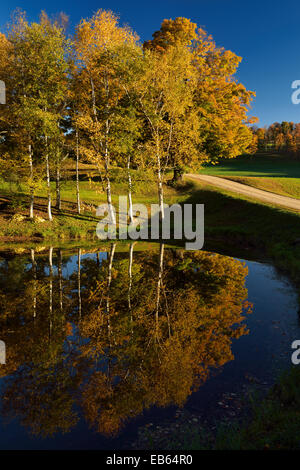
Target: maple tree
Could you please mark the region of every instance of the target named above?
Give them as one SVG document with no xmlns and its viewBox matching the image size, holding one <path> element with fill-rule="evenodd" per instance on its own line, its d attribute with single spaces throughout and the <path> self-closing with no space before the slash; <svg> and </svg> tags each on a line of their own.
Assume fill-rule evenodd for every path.
<svg viewBox="0 0 300 470">
<path fill-rule="evenodd" d="M 179 153 L 177 147 L 174 153 L 174 166 L 189 162 L 191 166 L 199 166 L 202 162 L 209 161 L 215 162 L 222 158 L 233 158 L 246 151 L 252 143 L 252 134 L 247 124 L 255 122 L 254 118 L 247 118 L 247 111 L 252 99 L 255 94 L 236 81 L 234 76 L 241 59 L 232 52 L 216 46 L 211 36 L 204 30 L 185 18 L 163 20 L 160 30 L 153 33 L 153 39 L 144 43 L 144 50 L 155 50 L 163 54 L 170 48 L 179 45 L 188 49 L 192 55 L 192 61 L 197 78 L 197 84 L 194 91 L 193 109 L 192 114 L 187 116 L 186 122 L 190 123 L 190 128 L 195 127 L 198 133 L 198 139 L 192 135 L 190 139 L 187 131 L 184 135 L 187 148 L 191 147 L 192 151 Z M 195 113 L 199 121 L 195 121 Z"/>
</svg>

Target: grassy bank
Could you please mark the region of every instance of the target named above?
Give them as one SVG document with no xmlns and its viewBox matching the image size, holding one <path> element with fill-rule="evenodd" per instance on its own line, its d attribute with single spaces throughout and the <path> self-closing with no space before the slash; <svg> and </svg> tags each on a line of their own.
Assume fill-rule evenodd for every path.
<svg viewBox="0 0 300 470">
<path fill-rule="evenodd" d="M 300 396 L 299 392 L 300 382 L 300 369 L 296 366 L 285 372 L 262 401 L 254 400 L 252 407 L 252 417 L 247 424 L 223 429 L 216 438 L 215 445 L 216 449 L 254 449 L 261 450 L 272 449 L 276 450 L 280 449 L 299 450 L 300 446 L 299 432 L 300 426 Z"/>
<path fill-rule="evenodd" d="M 300 401 L 299 389 L 300 385 L 300 368 L 293 367 L 281 376 L 276 383 L 264 397 L 254 394 L 245 400 L 243 417 L 239 419 L 224 419 L 216 421 L 214 427 L 198 419 L 196 425 L 190 415 L 176 427 L 170 426 L 166 427 L 162 426 L 159 430 L 149 428 L 141 430 L 140 437 L 142 448 L 172 450 L 300 450 L 299 432 L 300 426 L 300 413 L 299 409 Z M 137 446 L 141 448 L 141 443 L 137 441 Z"/>
<path fill-rule="evenodd" d="M 222 177 L 245 184 L 249 185 L 253 187 L 289 197 L 300 198 L 300 161 L 276 154 L 264 153 L 251 156 L 243 156 L 236 159 L 225 161 L 218 165 L 213 166 L 209 165 L 203 168 L 199 173 Z"/>
<path fill-rule="evenodd" d="M 46 188 L 42 188 L 36 191 L 35 201 L 34 220 L 28 218 L 29 204 L 28 190 L 25 185 L 0 180 L 0 238 L 12 241 L 24 241 L 29 239 L 40 240 L 96 240 L 96 226 L 98 219 L 96 215 L 96 208 L 106 201 L 106 195 L 96 171 L 90 166 L 86 166 L 81 170 L 80 191 L 80 196 L 82 204 L 81 214 L 77 215 L 76 196 L 76 191 L 72 173 L 68 173 L 66 179 L 62 183 L 61 193 L 62 207 L 61 211 L 55 210 L 55 186 L 52 182 L 52 204 L 53 222 L 48 221 Z M 153 172 L 134 172 L 134 181 L 133 194 L 134 202 L 148 204 L 157 203 L 157 184 Z M 121 170 L 114 170 L 112 174 L 112 201 L 118 208 L 118 196 L 127 194 L 128 189 L 127 174 Z M 171 204 L 178 201 L 186 196 L 185 187 L 178 191 L 165 184 L 165 201 Z"/>
<path fill-rule="evenodd" d="M 236 251 L 240 248 L 261 258 L 272 261 L 276 267 L 282 270 L 290 276 L 298 286 L 300 282 L 300 217 L 298 213 L 254 201 L 230 192 L 204 185 L 194 181 L 189 183 L 191 187 L 190 195 L 185 202 L 205 204 L 205 248 L 209 249 L 211 245 L 219 247 L 222 252 L 227 251 L 228 253 Z"/>
<path fill-rule="evenodd" d="M 279 177 L 275 178 L 257 177 L 227 177 L 227 179 L 251 186 L 255 188 L 260 189 L 281 195 L 295 198 L 300 200 L 300 178 L 283 178 Z"/>
</svg>

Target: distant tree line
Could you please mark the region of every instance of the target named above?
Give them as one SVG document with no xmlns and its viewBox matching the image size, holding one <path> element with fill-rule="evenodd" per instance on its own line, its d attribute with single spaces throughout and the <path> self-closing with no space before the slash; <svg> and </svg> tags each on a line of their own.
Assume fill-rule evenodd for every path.
<svg viewBox="0 0 300 470">
<path fill-rule="evenodd" d="M 267 126 L 260 128 L 254 126 L 252 127 L 253 137 L 253 146 L 258 151 L 274 151 L 300 159 L 300 123 L 296 123 L 283 121 L 281 124 L 276 122 L 267 127 Z"/>
<path fill-rule="evenodd" d="M 75 172 L 74 191 L 77 195 L 77 212 L 81 211 L 79 176 L 80 162 L 92 163 L 97 170 L 110 208 L 112 203 L 111 178 L 112 166 L 126 169 L 128 177 L 128 201 L 132 203 L 132 169 L 152 168 L 156 176 L 161 213 L 163 217 L 163 185 L 167 169 L 174 169 L 174 182 L 185 166 L 198 167 L 204 162 L 215 162 L 222 158 L 233 158 L 251 148 L 253 136 L 248 124 L 256 121 L 247 117 L 248 107 L 254 95 L 233 78 L 241 59 L 232 52 L 216 46 L 211 36 L 188 19 L 164 20 L 159 31 L 153 33 L 153 39 L 141 44 L 137 35 L 129 27 L 120 25 L 118 17 L 110 11 L 99 10 L 92 18 L 80 20 L 72 37 L 67 35 L 67 18 L 62 14 L 52 20 L 43 11 L 38 22 L 29 23 L 24 12 L 16 12 L 5 33 L 0 33 L 0 77 L 6 84 L 7 104 L 0 107 L 0 173 L 5 180 L 13 175 L 29 188 L 29 216 L 33 219 L 36 193 L 40 187 L 46 187 L 48 196 L 48 217 L 52 221 L 53 191 L 51 184 L 55 180 L 55 202 L 57 210 L 61 210 L 61 183 L 65 166 L 72 164 Z"/>
</svg>

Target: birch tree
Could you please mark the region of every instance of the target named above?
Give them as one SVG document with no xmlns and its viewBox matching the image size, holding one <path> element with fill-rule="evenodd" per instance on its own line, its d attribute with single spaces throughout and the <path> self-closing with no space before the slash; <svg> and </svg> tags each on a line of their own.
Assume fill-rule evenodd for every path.
<svg viewBox="0 0 300 470">
<path fill-rule="evenodd" d="M 137 43 L 126 43 L 121 45 L 116 49 L 113 64 L 115 79 L 122 93 L 126 92 L 119 103 L 113 128 L 113 148 L 118 164 L 127 170 L 128 192 L 128 196 L 129 210 L 128 212 L 130 224 L 133 222 L 133 186 L 132 165 L 139 163 L 142 147 L 142 128 L 144 124 L 141 113 L 139 112 L 138 101 L 139 80 L 144 70 L 143 65 L 143 54 L 141 46 Z"/>
<path fill-rule="evenodd" d="M 100 173 L 104 170 L 107 199 L 111 220 L 114 224 L 115 219 L 112 207 L 111 181 L 110 172 L 112 155 L 111 150 L 112 130 L 119 102 L 125 92 L 118 85 L 115 75 L 113 66 L 115 58 L 116 49 L 120 44 L 137 42 L 137 36 L 127 27 L 119 26 L 117 16 L 111 12 L 99 10 L 91 19 L 81 21 L 77 28 L 74 43 L 76 54 L 76 59 L 79 70 L 77 77 L 82 89 L 79 116 L 76 124 L 87 137 L 86 145 L 83 149 L 85 154 L 97 167 Z"/>
<path fill-rule="evenodd" d="M 144 70 L 139 83 L 138 106 L 145 119 L 145 150 L 153 159 L 153 165 L 157 174 L 158 194 L 161 218 L 164 219 L 164 202 L 163 187 L 165 172 L 170 162 L 170 157 L 175 135 L 179 135 L 186 113 L 193 105 L 193 92 L 195 85 L 195 71 L 192 65 L 192 58 L 189 50 L 180 44 L 168 48 L 163 54 L 156 51 L 146 50 L 144 58 Z M 184 138 L 181 140 L 177 139 L 177 145 L 178 151 L 185 143 Z"/>
<path fill-rule="evenodd" d="M 63 28 L 58 21 L 51 22 L 45 13 L 42 13 L 39 22 L 28 23 L 23 13 L 18 13 L 9 28 L 7 39 L 9 43 L 9 51 L 7 65 L 7 86 L 9 90 L 9 98 L 6 110 L 8 117 L 7 125 L 9 136 L 15 143 L 15 155 L 19 155 L 23 160 L 28 162 L 29 171 L 28 180 L 30 191 L 30 217 L 33 218 L 33 210 L 35 186 L 35 166 L 44 161 L 48 198 L 48 216 L 52 221 L 51 202 L 51 162 L 53 154 L 53 143 L 57 141 L 62 132 L 60 127 L 67 91 L 67 64 L 66 60 L 67 44 Z"/>
</svg>

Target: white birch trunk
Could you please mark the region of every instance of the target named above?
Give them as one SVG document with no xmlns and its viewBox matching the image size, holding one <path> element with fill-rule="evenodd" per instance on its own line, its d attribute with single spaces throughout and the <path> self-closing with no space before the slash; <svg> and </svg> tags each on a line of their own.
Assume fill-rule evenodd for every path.
<svg viewBox="0 0 300 470">
<path fill-rule="evenodd" d="M 77 211 L 79 215 L 81 211 L 80 204 L 80 197 L 79 178 L 79 142 L 78 129 L 76 129 L 76 188 L 77 206 Z"/>
<path fill-rule="evenodd" d="M 50 180 L 50 176 L 49 157 L 48 153 L 47 136 L 46 138 L 46 176 L 47 180 L 48 198 L 48 208 L 47 206 L 48 213 L 48 217 L 51 222 L 53 219 L 52 214 L 51 191 Z"/>
<path fill-rule="evenodd" d="M 130 167 L 131 160 L 129 154 L 127 162 L 128 180 L 128 192 L 129 210 L 129 219 L 130 223 L 133 223 L 133 216 L 132 197 L 132 181 Z"/>
<path fill-rule="evenodd" d="M 60 168 L 59 163 L 57 163 L 56 174 L 56 208 L 57 210 L 61 210 L 61 202 L 60 181 Z"/>
</svg>

